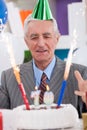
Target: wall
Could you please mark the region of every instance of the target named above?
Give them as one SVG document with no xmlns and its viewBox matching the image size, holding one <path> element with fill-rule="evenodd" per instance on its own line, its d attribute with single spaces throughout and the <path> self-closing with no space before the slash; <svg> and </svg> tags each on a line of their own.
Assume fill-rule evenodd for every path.
<svg viewBox="0 0 87 130">
<path fill-rule="evenodd" d="M 69 34 L 69 30 L 68 25 L 69 24 L 68 19 L 68 4 L 79 2 L 82 2 L 82 0 L 56 0 L 56 16 L 59 28 L 61 34 L 64 35 L 68 35 Z"/>
</svg>

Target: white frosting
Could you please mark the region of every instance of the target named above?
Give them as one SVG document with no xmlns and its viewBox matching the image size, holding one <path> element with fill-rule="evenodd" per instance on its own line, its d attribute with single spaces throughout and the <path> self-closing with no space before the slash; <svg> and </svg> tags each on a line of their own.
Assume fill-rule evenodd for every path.
<svg viewBox="0 0 87 130">
<path fill-rule="evenodd" d="M 47 109 L 33 110 L 26 111 L 28 110 L 24 110 L 24 106 L 19 107 L 14 109 L 14 110 L 0 110 L 1 111 L 2 111 L 3 117 L 3 128 L 4 126 L 3 130 L 17 130 L 18 128 L 21 129 L 49 129 L 64 128 L 71 127 L 75 126 L 75 125 L 78 121 L 78 113 L 76 109 L 70 104 L 65 105 L 63 104 L 61 105 L 64 106 L 58 109 L 49 109 L 51 108 Z M 31 107 L 32 108 L 34 108 L 33 104 Z M 40 106 L 42 107 L 43 106 L 44 108 L 44 105 Z M 55 106 L 54 103 L 53 106 Z M 39 109 L 38 107 L 37 109 Z"/>
</svg>

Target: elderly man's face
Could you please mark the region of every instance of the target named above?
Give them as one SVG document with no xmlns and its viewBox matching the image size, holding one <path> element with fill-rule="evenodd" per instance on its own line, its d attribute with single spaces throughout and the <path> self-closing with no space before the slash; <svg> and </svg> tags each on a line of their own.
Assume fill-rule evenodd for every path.
<svg viewBox="0 0 87 130">
<path fill-rule="evenodd" d="M 30 22 L 28 26 L 29 29 L 28 30 L 26 41 L 28 47 L 31 52 L 33 57 L 36 62 L 40 62 L 44 63 L 47 62 L 49 63 L 52 59 L 54 55 L 54 51 L 56 47 L 58 40 L 59 37 L 58 36 L 54 30 L 53 24 L 52 21 L 44 21 L 34 20 Z"/>
</svg>

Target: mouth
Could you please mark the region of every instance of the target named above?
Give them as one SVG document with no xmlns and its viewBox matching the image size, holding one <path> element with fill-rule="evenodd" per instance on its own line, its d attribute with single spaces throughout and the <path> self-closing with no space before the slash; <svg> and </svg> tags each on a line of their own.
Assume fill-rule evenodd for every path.
<svg viewBox="0 0 87 130">
<path fill-rule="evenodd" d="M 36 52 L 40 53 L 44 53 L 48 51 L 46 50 L 37 50 Z"/>
</svg>

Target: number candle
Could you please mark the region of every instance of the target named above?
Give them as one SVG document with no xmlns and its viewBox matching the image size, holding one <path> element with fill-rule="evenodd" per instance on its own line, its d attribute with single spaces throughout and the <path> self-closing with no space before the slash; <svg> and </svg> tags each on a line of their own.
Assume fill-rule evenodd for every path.
<svg viewBox="0 0 87 130">
<path fill-rule="evenodd" d="M 46 87 L 47 90 L 44 94 L 44 103 L 47 105 L 51 105 L 53 103 L 54 99 L 54 94 L 49 90 L 49 86 L 47 84 Z"/>
<path fill-rule="evenodd" d="M 31 94 L 31 98 L 34 98 L 34 105 L 37 106 L 39 105 L 39 95 L 41 90 L 38 90 L 37 86 L 35 86 L 35 91 L 32 91 Z"/>
</svg>

